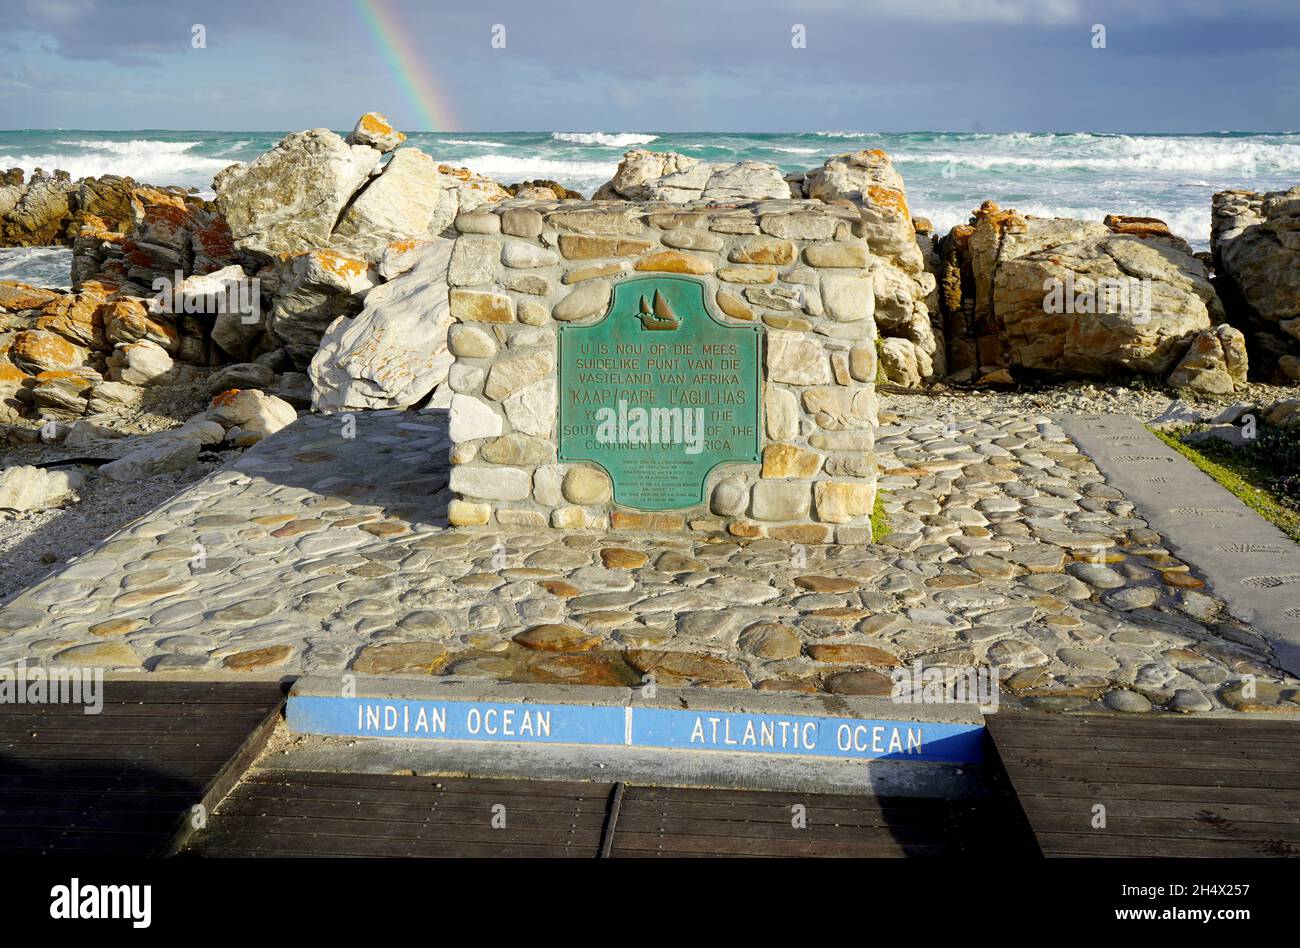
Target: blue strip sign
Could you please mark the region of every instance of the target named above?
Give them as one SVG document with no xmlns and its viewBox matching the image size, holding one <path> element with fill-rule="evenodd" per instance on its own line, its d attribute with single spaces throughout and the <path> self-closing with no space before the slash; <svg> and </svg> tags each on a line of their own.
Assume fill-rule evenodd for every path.
<svg viewBox="0 0 1300 948">
<path fill-rule="evenodd" d="M 336 736 L 490 742 L 621 746 L 856 759 L 882 759 L 956 763 L 978 762 L 981 758 L 983 725 L 659 708 L 498 702 L 290 696 L 286 717 L 291 731 Z"/>
</svg>

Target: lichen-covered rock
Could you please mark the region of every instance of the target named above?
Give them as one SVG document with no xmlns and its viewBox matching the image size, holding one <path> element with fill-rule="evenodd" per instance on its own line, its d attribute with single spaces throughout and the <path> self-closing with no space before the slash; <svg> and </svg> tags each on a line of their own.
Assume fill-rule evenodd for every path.
<svg viewBox="0 0 1300 948">
<path fill-rule="evenodd" d="M 1300 184 L 1287 191 L 1260 193 L 1238 190 L 1215 193 L 1213 200 L 1211 237 L 1212 257 L 1230 321 L 1248 331 L 1259 377 L 1277 382 L 1292 381 L 1295 359 L 1300 356 Z"/>
<path fill-rule="evenodd" d="M 452 357 L 447 350 L 447 335 L 451 320 L 448 298 L 447 276 L 453 241 L 440 239 L 423 250 L 414 268 L 368 294 L 365 307 L 355 318 L 339 317 L 327 330 L 309 368 L 314 409 L 329 412 L 350 410 L 404 407 L 419 401 L 445 379 Z"/>
<path fill-rule="evenodd" d="M 377 277 L 364 260 L 348 257 L 330 250 L 317 249 L 285 260 L 276 269 L 277 286 L 268 322 L 268 330 L 282 345 L 296 368 L 305 369 L 314 356 L 323 333 L 339 316 L 352 316 L 359 312 L 364 303 L 363 294 L 377 283 Z"/>
<path fill-rule="evenodd" d="M 209 414 L 212 419 L 228 429 L 228 436 L 237 446 L 248 446 L 296 421 L 297 413 L 291 405 L 279 398 L 254 389 L 224 391 L 213 398 Z"/>
<path fill-rule="evenodd" d="M 231 229 L 236 249 L 269 258 L 284 254 L 296 255 L 328 245 L 341 213 L 378 165 L 380 152 L 365 144 L 349 144 L 329 129 L 320 128 L 289 134 L 273 148 L 250 163 L 234 165 L 217 174 L 213 182 L 217 205 Z"/>
<path fill-rule="evenodd" d="M 110 379 L 116 381 L 139 386 L 151 385 L 169 378 L 175 363 L 163 348 L 155 343 L 142 340 L 117 346 L 107 361 Z"/>
<path fill-rule="evenodd" d="M 376 149 L 382 153 L 387 153 L 401 145 L 406 139 L 406 135 L 394 128 L 383 114 L 376 112 L 368 112 L 361 116 L 351 132 L 345 140 L 348 145 L 365 145 Z"/>
<path fill-rule="evenodd" d="M 1248 363 L 1244 336 L 1240 331 L 1226 324 L 1222 324 L 1214 329 L 1197 335 L 1169 378 L 1168 383 L 1174 387 L 1184 387 L 1206 394 L 1228 394 L 1246 381 Z"/>
<path fill-rule="evenodd" d="M 621 199 L 637 201 L 664 201 L 679 203 L 701 200 L 720 202 L 790 198 L 790 188 L 779 169 L 769 163 L 747 160 L 729 165 L 708 163 L 673 152 L 653 152 L 638 148 L 626 152 L 612 179 L 593 194 L 594 200 Z"/>
<path fill-rule="evenodd" d="M 416 148 L 403 148 L 396 151 L 379 176 L 370 181 L 344 213 L 335 230 L 334 246 L 347 249 L 372 261 L 381 259 L 389 243 L 439 233 L 452 222 L 458 207 L 455 191 L 445 185 L 445 175 L 441 174 L 432 158 Z"/>
<path fill-rule="evenodd" d="M 1203 264 L 1179 238 L 1166 237 L 1150 224 L 1142 228 L 1155 236 L 1118 232 L 1104 224 L 1070 219 L 1025 217 L 986 201 L 966 228 L 954 228 L 945 241 L 945 303 L 950 366 L 954 369 L 1022 368 L 1070 377 L 1103 375 L 1117 371 L 1134 371 L 1163 376 L 1169 372 L 1196 335 L 1223 321 L 1225 314 Z"/>
<path fill-rule="evenodd" d="M 1234 280 L 1249 305 L 1261 319 L 1273 324 L 1300 317 L 1300 184 L 1284 192 L 1223 191 L 1213 195 L 1212 250 L 1217 267 Z"/>
</svg>

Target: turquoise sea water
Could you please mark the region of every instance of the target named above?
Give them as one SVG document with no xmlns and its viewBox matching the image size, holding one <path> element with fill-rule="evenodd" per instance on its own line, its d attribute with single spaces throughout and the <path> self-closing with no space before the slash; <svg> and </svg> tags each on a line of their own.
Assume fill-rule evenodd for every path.
<svg viewBox="0 0 1300 948">
<path fill-rule="evenodd" d="M 634 146 L 675 151 L 718 163 L 753 158 L 774 163 L 786 171 L 807 170 L 833 154 L 865 148 L 884 148 L 904 177 L 913 213 L 929 217 L 940 230 L 964 221 L 980 202 L 990 198 L 1026 213 L 1098 219 L 1106 213 L 1153 215 L 1165 219 L 1174 230 L 1203 248 L 1208 240 L 1210 195 L 1224 188 L 1278 189 L 1300 183 L 1300 133 L 1224 132 L 1190 135 L 809 132 L 800 134 L 664 133 L 413 133 L 408 141 L 440 161 L 463 165 L 504 183 L 548 177 L 586 194 L 610 178 L 623 152 Z M 157 185 L 186 185 L 208 191 L 213 174 L 230 163 L 251 160 L 278 141 L 282 133 L 161 131 L 0 130 L 0 168 L 62 168 L 76 177 L 113 172 Z"/>
</svg>

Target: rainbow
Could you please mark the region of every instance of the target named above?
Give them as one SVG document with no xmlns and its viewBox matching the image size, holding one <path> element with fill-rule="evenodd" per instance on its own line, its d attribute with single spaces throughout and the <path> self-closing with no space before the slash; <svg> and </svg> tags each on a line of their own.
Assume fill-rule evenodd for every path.
<svg viewBox="0 0 1300 948">
<path fill-rule="evenodd" d="M 429 69 L 421 60 L 419 50 L 412 41 L 409 24 L 403 22 L 399 13 L 389 0 L 354 0 L 359 16 L 372 34 L 390 69 L 399 83 L 424 126 L 420 131 L 446 131 L 455 129 L 458 124 L 450 107 L 434 84 Z"/>
</svg>

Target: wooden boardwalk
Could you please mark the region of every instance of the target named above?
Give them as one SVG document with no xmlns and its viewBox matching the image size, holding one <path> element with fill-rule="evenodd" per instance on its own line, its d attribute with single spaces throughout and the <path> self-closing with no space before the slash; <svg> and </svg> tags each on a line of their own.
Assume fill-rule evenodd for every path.
<svg viewBox="0 0 1300 948">
<path fill-rule="evenodd" d="M 1180 857 L 1300 856 L 1300 720 L 1155 716 L 1073 716 L 1001 711 L 986 718 L 988 733 L 1044 856 Z M 1094 826 L 1099 814 L 1104 806 L 1105 827 Z"/>
<path fill-rule="evenodd" d="M 1004 852 L 1013 836 L 994 814 L 1002 802 L 952 802 L 940 800 L 887 800 L 865 796 L 639 787 L 620 784 L 273 771 L 251 773 L 222 805 L 208 827 L 191 840 L 189 853 L 212 856 L 529 856 L 552 857 L 741 856 L 870 856 L 949 855 L 979 851 L 995 833 Z M 1026 826 L 1018 837 L 1025 852 L 1033 846 Z"/>
<path fill-rule="evenodd" d="M 108 681 L 104 683 L 102 713 L 87 715 L 80 704 L 0 704 L 0 853 L 157 855 L 169 853 L 189 835 L 192 808 L 201 804 L 209 814 L 256 756 L 270 734 L 283 700 L 278 684 L 145 683 Z"/>
</svg>

